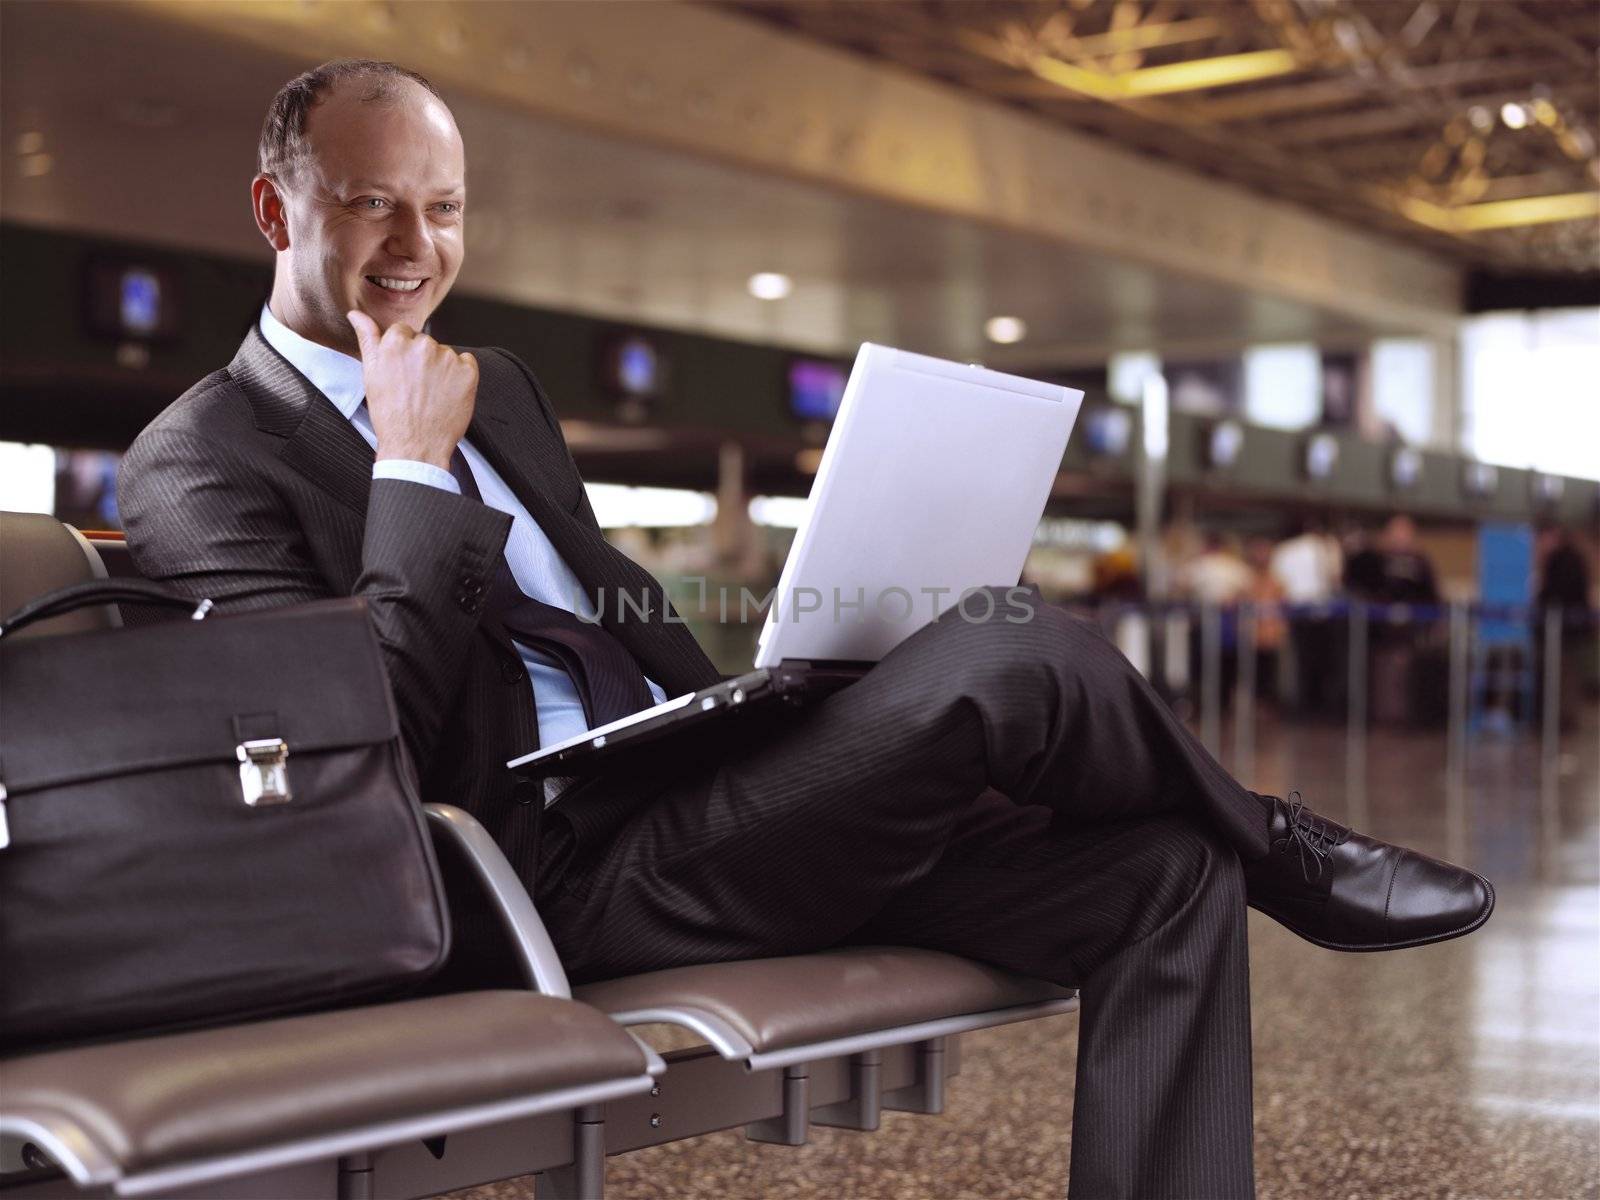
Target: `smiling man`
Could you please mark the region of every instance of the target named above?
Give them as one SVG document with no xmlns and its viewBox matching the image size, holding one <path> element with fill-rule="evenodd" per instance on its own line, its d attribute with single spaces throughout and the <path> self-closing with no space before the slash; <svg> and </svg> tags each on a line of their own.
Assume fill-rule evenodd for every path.
<svg viewBox="0 0 1600 1200">
<path fill-rule="evenodd" d="M 355 356 L 359 347 L 347 314 L 362 310 L 385 327 L 401 321 L 418 330 L 450 290 L 461 267 L 466 190 L 464 146 L 450 111 L 421 77 L 396 68 L 396 75 L 364 76 L 331 70 L 320 104 L 313 79 L 297 80 L 281 93 L 264 126 L 251 196 L 258 226 L 280 258 L 269 307 L 278 319 L 316 341 Z M 406 91 L 421 88 L 428 94 L 422 103 L 407 103 Z"/>
<path fill-rule="evenodd" d="M 549 402 L 524 363 L 502 349 L 454 350 L 421 332 L 461 268 L 467 202 L 462 142 L 449 111 L 426 81 L 389 63 L 339 61 L 294 79 L 272 100 L 251 192 L 255 222 L 277 259 L 272 294 L 230 365 L 200 381 L 143 432 L 125 458 L 119 495 L 132 554 L 143 573 L 234 611 L 351 595 L 364 598 L 383 646 L 403 731 L 427 798 L 461 804 L 483 821 L 531 888 L 574 982 L 692 963 L 796 953 L 852 942 L 924 945 L 1082 989 L 1070 1194 L 1079 1197 L 1242 1197 L 1254 1190 L 1245 904 L 1256 906 L 1315 944 L 1344 950 L 1388 950 L 1460 936 L 1487 920 L 1494 897 L 1480 876 L 1332 825 L 1298 804 L 1252 794 L 1224 772 L 1096 629 L 1042 604 L 1029 621 L 940 619 L 909 637 L 858 683 L 717 755 L 637 774 L 600 776 L 550 798 L 516 782 L 503 763 L 538 746 L 718 679 L 654 579 L 603 539 Z M 606 603 L 601 624 L 572 606 L 617 594 L 649 598 L 645 620 Z"/>
</svg>

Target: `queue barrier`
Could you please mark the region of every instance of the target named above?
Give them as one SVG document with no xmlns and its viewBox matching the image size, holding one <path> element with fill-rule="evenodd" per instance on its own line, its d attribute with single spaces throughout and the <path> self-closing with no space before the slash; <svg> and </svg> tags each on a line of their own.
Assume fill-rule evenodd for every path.
<svg viewBox="0 0 1600 1200">
<path fill-rule="evenodd" d="M 1470 789 L 1468 766 L 1475 747 L 1488 738 L 1532 737 L 1538 742 L 1540 820 L 1550 838 L 1557 831 L 1563 731 L 1575 728 L 1585 691 L 1600 681 L 1600 609 L 1499 603 L 1382 604 L 1344 598 L 1316 604 L 1255 603 L 1216 607 L 1185 600 L 1069 605 L 1083 618 L 1097 623 L 1174 706 L 1191 719 L 1203 744 L 1249 787 L 1256 776 L 1256 732 L 1261 706 L 1254 660 L 1264 622 L 1280 621 L 1288 632 L 1281 645 L 1302 684 L 1307 674 L 1292 660 L 1320 633 L 1325 637 L 1319 662 L 1322 706 L 1306 706 L 1293 688 L 1275 714 L 1281 723 L 1303 718 L 1341 723 L 1344 731 L 1344 816 L 1355 826 L 1366 824 L 1369 747 L 1376 732 L 1401 727 L 1441 728 L 1445 739 L 1445 782 L 1451 829 L 1459 832 Z"/>
</svg>

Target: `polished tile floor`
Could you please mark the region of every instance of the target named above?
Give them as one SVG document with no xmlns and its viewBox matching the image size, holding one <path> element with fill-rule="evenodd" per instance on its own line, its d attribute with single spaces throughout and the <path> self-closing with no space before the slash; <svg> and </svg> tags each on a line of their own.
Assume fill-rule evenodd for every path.
<svg viewBox="0 0 1600 1200">
<path fill-rule="evenodd" d="M 1591 707 L 1579 731 L 1564 737 L 1550 773 L 1543 773 L 1537 738 L 1473 733 L 1458 764 L 1442 733 L 1375 732 L 1352 752 L 1341 729 L 1260 721 L 1252 764 L 1228 764 L 1259 791 L 1301 788 L 1311 806 L 1339 819 L 1355 814 L 1369 832 L 1477 867 L 1498 887 L 1497 913 L 1482 931 L 1454 942 L 1390 954 L 1346 955 L 1311 948 L 1259 914 L 1251 913 L 1258 1195 L 1263 1198 L 1471 1197 L 1555 1200 L 1600 1197 L 1600 721 Z M 608 1164 L 608 1194 L 620 1200 L 665 1197 L 797 1197 L 986 1200 L 1064 1195 L 1077 1019 L 1071 1015 L 967 1036 L 943 1117 L 887 1113 L 876 1135 L 817 1128 L 809 1145 L 796 1149 L 752 1144 L 733 1131 L 614 1158 Z M 531 1196 L 531 1181 L 516 1180 L 462 1194 L 477 1200 Z"/>
</svg>

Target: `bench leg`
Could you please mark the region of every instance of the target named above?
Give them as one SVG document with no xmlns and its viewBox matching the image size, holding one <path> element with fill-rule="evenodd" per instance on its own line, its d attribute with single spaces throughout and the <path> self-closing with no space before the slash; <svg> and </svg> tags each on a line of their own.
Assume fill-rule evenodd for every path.
<svg viewBox="0 0 1600 1200">
<path fill-rule="evenodd" d="M 537 1200 L 602 1200 L 604 1189 L 605 1151 L 603 1105 L 587 1105 L 578 1109 L 575 1115 L 573 1136 L 574 1160 L 570 1165 L 548 1169 L 535 1177 L 535 1194 Z"/>
<path fill-rule="evenodd" d="M 374 1195 L 372 1155 L 364 1153 L 339 1157 L 337 1164 L 337 1200 L 373 1200 Z"/>
<path fill-rule="evenodd" d="M 809 1099 L 810 1075 L 805 1064 L 797 1064 L 784 1068 L 782 1085 L 783 1111 L 779 1116 L 749 1123 L 744 1127 L 747 1140 L 794 1146 L 803 1145 L 808 1141 L 810 1116 Z"/>
<path fill-rule="evenodd" d="M 813 1109 L 810 1114 L 811 1123 L 864 1131 L 877 1131 L 880 1125 L 882 1102 L 882 1051 L 873 1050 L 853 1054 L 850 1061 L 851 1093 L 847 1099 Z"/>
<path fill-rule="evenodd" d="M 893 1110 L 927 1114 L 941 1114 L 944 1110 L 944 1093 L 947 1070 L 946 1038 L 940 1037 L 917 1043 L 916 1048 L 917 1074 L 913 1084 L 884 1093 L 882 1099 L 882 1107 Z"/>
</svg>

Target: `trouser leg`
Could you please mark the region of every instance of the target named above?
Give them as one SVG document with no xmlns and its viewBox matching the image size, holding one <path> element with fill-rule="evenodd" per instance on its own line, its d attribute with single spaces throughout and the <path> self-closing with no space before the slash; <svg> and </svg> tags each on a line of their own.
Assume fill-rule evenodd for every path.
<svg viewBox="0 0 1600 1200">
<path fill-rule="evenodd" d="M 1191 817 L 1167 816 L 1073 829 L 1043 828 L 1037 809 L 1004 811 L 1003 797 L 976 803 L 937 865 L 920 882 L 900 892 L 847 939 L 854 944 L 924 945 L 1080 988 L 1081 1000 L 1069 1194 L 1075 1198 L 1246 1198 L 1253 1192 L 1251 1068 L 1246 922 L 1241 866 L 1232 849 Z"/>
<path fill-rule="evenodd" d="M 1267 815 L 1262 803 L 1227 774 L 1177 720 L 1125 657 L 1095 627 L 1041 603 L 1025 622 L 965 620 L 950 614 L 899 644 L 867 677 L 766 735 L 741 744 L 742 726 L 729 722 L 730 747 L 718 761 L 666 780 L 613 837 L 599 848 L 582 847 L 559 862 L 566 879 L 542 878 L 540 900 L 563 906 L 558 938 L 579 957 L 579 975 L 801 951 L 834 944 L 937 862 L 960 816 L 986 788 L 1048 811 L 1067 827 L 1175 812 L 1192 813 L 1250 858 L 1266 852 Z M 579 792 L 574 804 L 607 799 Z M 616 786 L 647 786 L 637 775 Z"/>
</svg>

